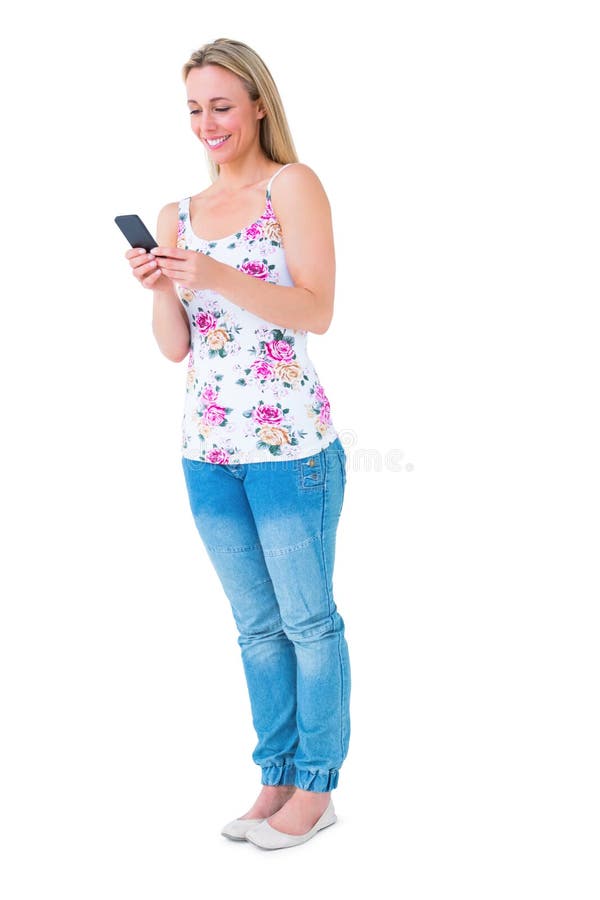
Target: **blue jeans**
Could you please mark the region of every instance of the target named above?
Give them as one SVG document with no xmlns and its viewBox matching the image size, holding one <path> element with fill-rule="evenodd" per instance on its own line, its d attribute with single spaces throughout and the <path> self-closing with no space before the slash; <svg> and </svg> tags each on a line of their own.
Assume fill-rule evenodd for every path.
<svg viewBox="0 0 600 900">
<path fill-rule="evenodd" d="M 328 792 L 337 786 L 340 767 L 347 754 L 350 731 L 350 668 L 343 621 L 334 602 L 332 582 L 337 526 L 342 507 L 346 480 L 346 455 L 338 437 L 323 450 L 303 459 L 230 465 L 182 459 L 191 510 L 201 539 L 233 609 L 258 743 L 251 758 L 262 768 L 262 785 L 294 785 L 307 791 Z"/>
</svg>

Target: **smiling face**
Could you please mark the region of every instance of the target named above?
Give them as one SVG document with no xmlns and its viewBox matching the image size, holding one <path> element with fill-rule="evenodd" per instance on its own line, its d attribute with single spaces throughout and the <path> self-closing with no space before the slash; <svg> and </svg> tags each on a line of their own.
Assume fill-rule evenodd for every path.
<svg viewBox="0 0 600 900">
<path fill-rule="evenodd" d="M 252 101 L 244 84 L 238 76 L 221 66 L 211 64 L 191 69 L 186 79 L 186 85 L 192 129 L 201 141 L 216 164 L 221 165 L 248 154 L 259 147 L 259 123 L 265 112 L 260 101 Z"/>
</svg>

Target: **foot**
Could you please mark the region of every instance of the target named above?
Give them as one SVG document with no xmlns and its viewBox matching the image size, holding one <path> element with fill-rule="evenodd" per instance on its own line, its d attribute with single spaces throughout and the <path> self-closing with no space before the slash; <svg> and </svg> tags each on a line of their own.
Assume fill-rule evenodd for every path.
<svg viewBox="0 0 600 900">
<path fill-rule="evenodd" d="M 276 830 L 285 834 L 297 836 L 305 834 L 312 829 L 323 814 L 329 803 L 330 793 L 304 791 L 298 788 L 281 808 L 267 819 L 270 826 Z"/>
<path fill-rule="evenodd" d="M 277 786 L 263 785 L 260 793 L 252 808 L 240 819 L 265 819 L 277 812 L 292 796 L 296 789 L 293 785 L 281 785 Z"/>
</svg>

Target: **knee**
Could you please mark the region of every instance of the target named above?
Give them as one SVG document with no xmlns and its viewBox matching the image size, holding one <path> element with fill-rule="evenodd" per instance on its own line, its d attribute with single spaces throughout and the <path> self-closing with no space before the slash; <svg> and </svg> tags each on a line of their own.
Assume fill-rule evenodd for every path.
<svg viewBox="0 0 600 900">
<path fill-rule="evenodd" d="M 269 624 L 259 625 L 251 623 L 243 624 L 238 621 L 238 644 L 243 648 L 275 641 L 288 640 L 280 619 Z"/>
<path fill-rule="evenodd" d="M 338 612 L 335 611 L 318 619 L 313 618 L 295 622 L 283 621 L 283 630 L 289 640 L 296 644 L 307 644 L 325 640 L 344 633 L 344 622 Z"/>
</svg>

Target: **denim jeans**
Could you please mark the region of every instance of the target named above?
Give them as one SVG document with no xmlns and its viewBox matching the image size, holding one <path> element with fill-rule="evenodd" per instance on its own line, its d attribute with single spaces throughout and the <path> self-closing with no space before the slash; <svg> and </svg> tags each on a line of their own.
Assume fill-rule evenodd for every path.
<svg viewBox="0 0 600 900">
<path fill-rule="evenodd" d="M 342 507 L 346 480 L 346 455 L 338 437 L 324 449 L 303 459 L 226 465 L 181 458 L 193 517 L 201 539 L 232 607 L 250 699 L 253 723 L 258 739 L 252 758 L 262 769 L 262 785 L 293 785 L 308 791 L 327 792 L 337 787 L 340 766 L 347 755 L 350 732 L 350 667 L 344 625 L 334 601 L 332 581 L 337 527 Z"/>
</svg>

